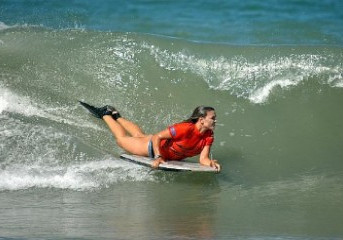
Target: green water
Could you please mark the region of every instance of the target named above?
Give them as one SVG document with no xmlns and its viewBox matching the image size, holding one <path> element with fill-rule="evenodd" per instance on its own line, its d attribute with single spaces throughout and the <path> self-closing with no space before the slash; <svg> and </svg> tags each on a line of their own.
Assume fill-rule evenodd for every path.
<svg viewBox="0 0 343 240">
<path fill-rule="evenodd" d="M 145 239 L 338 239 L 342 237 L 343 210 L 342 206 L 343 138 L 342 49 L 338 47 L 288 46 L 275 47 L 257 46 L 243 47 L 218 44 L 195 43 L 147 35 L 106 33 L 77 30 L 55 31 L 33 27 L 1 30 L 0 63 L 0 180 L 0 236 L 18 238 Z M 218 117 L 212 154 L 222 165 L 222 173 L 215 175 L 198 175 L 160 172 L 122 161 L 118 157 L 121 153 L 103 122 L 90 116 L 78 103 L 79 98 L 96 105 L 114 104 L 124 117 L 134 120 L 148 133 L 156 132 L 173 123 L 187 118 L 195 107 L 201 104 L 214 106 Z"/>
</svg>

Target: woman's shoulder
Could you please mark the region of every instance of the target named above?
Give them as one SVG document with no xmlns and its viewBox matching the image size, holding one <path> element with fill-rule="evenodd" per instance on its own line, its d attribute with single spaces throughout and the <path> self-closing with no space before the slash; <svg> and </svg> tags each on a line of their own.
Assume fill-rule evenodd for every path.
<svg viewBox="0 0 343 240">
<path fill-rule="evenodd" d="M 182 134 L 187 134 L 193 131 L 195 126 L 194 125 L 193 123 L 189 122 L 178 122 L 180 123 L 176 123 L 170 126 L 169 129 L 171 133 L 171 135 L 175 137 L 176 136 Z"/>
</svg>

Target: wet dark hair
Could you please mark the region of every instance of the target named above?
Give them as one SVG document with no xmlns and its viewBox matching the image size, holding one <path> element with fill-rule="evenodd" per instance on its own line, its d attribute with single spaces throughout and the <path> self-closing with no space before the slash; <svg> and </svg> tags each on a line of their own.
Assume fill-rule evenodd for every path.
<svg viewBox="0 0 343 240">
<path fill-rule="evenodd" d="M 206 106 L 199 106 L 195 108 L 190 118 L 187 119 L 183 122 L 189 122 L 196 123 L 200 117 L 206 117 L 207 113 L 207 112 L 211 111 L 215 111 L 216 110 L 212 107 Z"/>
</svg>

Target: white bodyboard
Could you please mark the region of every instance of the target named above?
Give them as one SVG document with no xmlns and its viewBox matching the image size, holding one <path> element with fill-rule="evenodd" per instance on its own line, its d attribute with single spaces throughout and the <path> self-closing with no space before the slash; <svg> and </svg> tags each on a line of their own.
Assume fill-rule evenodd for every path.
<svg viewBox="0 0 343 240">
<path fill-rule="evenodd" d="M 211 172 L 215 173 L 218 172 L 214 168 L 207 166 L 202 165 L 199 163 L 190 162 L 182 161 L 166 161 L 166 162 L 159 165 L 158 169 L 162 170 L 171 171 L 183 171 L 204 172 Z M 153 161 L 153 159 L 146 157 L 134 155 L 125 154 L 121 154 L 120 158 L 131 162 L 149 167 L 151 167 L 151 165 Z"/>
</svg>

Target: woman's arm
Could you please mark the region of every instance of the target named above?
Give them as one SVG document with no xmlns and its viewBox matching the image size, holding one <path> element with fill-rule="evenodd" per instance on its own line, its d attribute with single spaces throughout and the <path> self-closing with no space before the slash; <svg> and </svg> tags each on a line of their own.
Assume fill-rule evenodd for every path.
<svg viewBox="0 0 343 240">
<path fill-rule="evenodd" d="M 160 154 L 159 149 L 160 143 L 162 139 L 169 139 L 173 137 L 171 136 L 168 128 L 152 136 L 152 141 L 155 157 L 156 157 L 152 164 L 153 169 L 154 168 L 158 168 L 159 164 L 160 164 L 166 161 L 162 158 Z"/>
<path fill-rule="evenodd" d="M 218 172 L 222 169 L 221 168 L 220 164 L 217 163 L 217 160 L 214 160 L 210 159 L 209 155 L 210 153 L 210 146 L 208 145 L 206 146 L 205 146 L 200 154 L 199 162 L 203 165 L 208 166 L 215 168 Z"/>
</svg>

